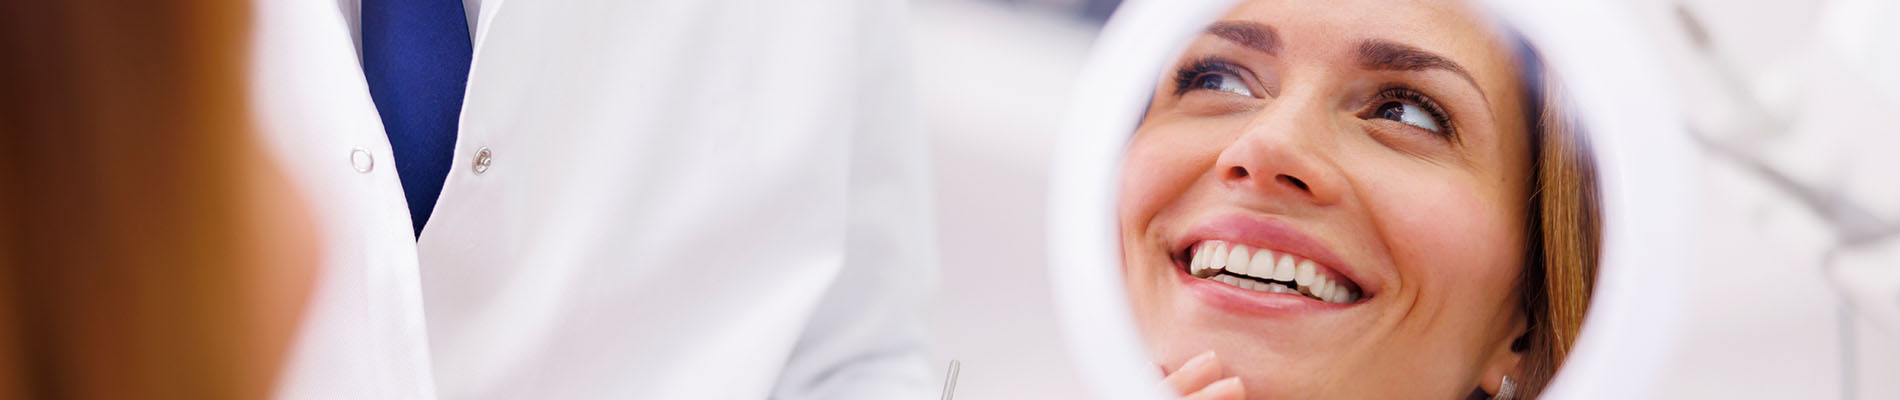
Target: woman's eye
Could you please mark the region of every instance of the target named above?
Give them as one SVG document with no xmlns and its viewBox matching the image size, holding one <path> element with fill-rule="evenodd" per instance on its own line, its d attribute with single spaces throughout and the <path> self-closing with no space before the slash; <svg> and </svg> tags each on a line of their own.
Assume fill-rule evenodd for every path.
<svg viewBox="0 0 1900 400">
<path fill-rule="evenodd" d="M 1397 121 L 1436 133 L 1444 133 L 1436 118 L 1419 106 L 1398 101 L 1390 101 L 1382 104 L 1376 109 L 1373 116 L 1377 118 Z"/>
<path fill-rule="evenodd" d="M 1191 86 L 1194 89 L 1205 89 L 1223 91 L 1251 97 L 1254 95 L 1242 79 L 1230 73 L 1217 71 L 1204 73 L 1196 78 Z"/>
</svg>

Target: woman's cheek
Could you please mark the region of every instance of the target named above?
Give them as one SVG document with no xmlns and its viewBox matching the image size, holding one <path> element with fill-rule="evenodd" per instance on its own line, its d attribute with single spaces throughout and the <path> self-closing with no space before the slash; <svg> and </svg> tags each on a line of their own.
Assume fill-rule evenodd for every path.
<svg viewBox="0 0 1900 400">
<path fill-rule="evenodd" d="M 1195 180 L 1196 175 L 1192 169 L 1193 165 L 1180 157 L 1181 149 L 1167 149 L 1169 143 L 1151 139 L 1145 139 L 1138 135 L 1137 140 L 1130 144 L 1124 163 L 1120 199 L 1121 216 L 1125 222 L 1144 228 L 1152 217 L 1187 190 Z"/>
<path fill-rule="evenodd" d="M 1159 181 L 1149 159 L 1142 158 L 1137 149 L 1132 146 L 1124 165 L 1120 188 L 1119 201 L 1120 215 L 1125 225 L 1140 226 L 1147 224 L 1144 215 L 1152 215 L 1159 201 L 1155 187 Z"/>
<path fill-rule="evenodd" d="M 1374 210 L 1376 219 L 1403 281 L 1430 281 L 1432 287 L 1464 287 L 1471 282 L 1485 282 L 1487 286 L 1507 285 L 1515 279 L 1513 272 L 1522 254 L 1521 233 L 1517 227 L 1522 223 L 1521 210 L 1512 204 L 1499 201 L 1474 181 L 1451 176 L 1413 176 L 1369 185 L 1378 192 L 1368 195 L 1369 209 Z"/>
</svg>

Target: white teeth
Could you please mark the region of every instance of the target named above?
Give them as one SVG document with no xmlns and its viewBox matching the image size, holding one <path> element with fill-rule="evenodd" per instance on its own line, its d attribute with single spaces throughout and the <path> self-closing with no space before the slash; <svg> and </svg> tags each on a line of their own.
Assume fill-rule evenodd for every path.
<svg viewBox="0 0 1900 400">
<path fill-rule="evenodd" d="M 1299 263 L 1296 269 L 1295 281 L 1299 286 L 1304 287 L 1310 286 L 1314 281 L 1316 274 L 1316 264 L 1309 262 Z"/>
<path fill-rule="evenodd" d="M 1229 247 L 1226 242 L 1214 242 L 1214 247 L 1208 255 L 1210 260 L 1207 266 L 1208 269 L 1220 270 L 1224 269 L 1227 257 L 1223 257 L 1228 254 Z"/>
<path fill-rule="evenodd" d="M 1290 255 L 1282 255 L 1275 267 L 1271 279 L 1280 281 L 1293 282 L 1296 274 L 1296 260 L 1294 256 Z"/>
<path fill-rule="evenodd" d="M 1269 291 L 1275 293 L 1289 293 L 1290 289 L 1283 285 L 1275 283 L 1276 284 L 1268 284 Z"/>
<path fill-rule="evenodd" d="M 1191 262 L 1190 273 L 1197 277 L 1206 278 L 1219 274 L 1222 270 L 1219 263 L 1226 257 L 1219 257 L 1215 255 L 1224 255 L 1224 244 L 1217 242 L 1209 242 L 1197 247 L 1196 253 Z"/>
<path fill-rule="evenodd" d="M 1209 260 L 1206 256 L 1209 252 L 1209 246 L 1204 244 L 1200 246 L 1197 246 L 1191 258 L 1190 267 L 1190 273 L 1197 277 L 1208 277 L 1203 273 Z"/>
<path fill-rule="evenodd" d="M 1193 252 L 1188 269 L 1193 276 L 1212 280 L 1244 289 L 1264 292 L 1300 294 L 1331 303 L 1351 303 L 1358 299 L 1359 294 L 1327 276 L 1324 271 L 1313 261 L 1300 259 L 1290 254 L 1277 254 L 1273 251 L 1219 241 L 1212 240 L 1201 243 Z"/>
<path fill-rule="evenodd" d="M 1213 279 L 1219 282 L 1225 283 L 1231 285 L 1238 286 L 1242 285 L 1242 280 L 1236 277 L 1229 275 L 1216 275 Z"/>
<path fill-rule="evenodd" d="M 1245 269 L 1245 274 L 1251 276 L 1271 279 L 1273 270 L 1274 256 L 1271 251 L 1262 249 L 1253 254 L 1248 265 Z"/>
<path fill-rule="evenodd" d="M 1271 287 L 1271 292 L 1278 293 L 1301 294 L 1297 290 L 1282 284 L 1275 283 L 1267 285 Z"/>
<path fill-rule="evenodd" d="M 1249 268 L 1250 257 L 1252 252 L 1247 246 L 1239 245 L 1233 245 L 1227 256 L 1225 265 L 1227 271 L 1244 274 L 1246 269 Z"/>
</svg>

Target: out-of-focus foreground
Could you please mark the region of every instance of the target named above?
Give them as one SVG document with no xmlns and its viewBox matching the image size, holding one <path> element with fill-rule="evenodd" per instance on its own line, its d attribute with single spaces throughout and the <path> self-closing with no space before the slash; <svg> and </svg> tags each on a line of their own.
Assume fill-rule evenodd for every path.
<svg viewBox="0 0 1900 400">
<path fill-rule="evenodd" d="M 10 1 L 0 5 L 0 113 L 6 146 L 0 146 L 0 398 L 115 399 L 229 399 L 266 397 L 304 302 L 315 260 L 313 226 L 297 197 L 253 141 L 243 92 L 248 3 L 241 0 L 141 2 L 73 1 Z"/>
</svg>

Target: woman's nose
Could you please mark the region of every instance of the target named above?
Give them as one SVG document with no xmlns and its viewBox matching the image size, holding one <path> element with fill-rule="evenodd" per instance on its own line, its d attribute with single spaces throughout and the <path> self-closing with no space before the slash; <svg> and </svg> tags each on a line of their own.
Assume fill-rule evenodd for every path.
<svg viewBox="0 0 1900 400">
<path fill-rule="evenodd" d="M 1223 183 L 1237 189 L 1254 191 L 1274 199 L 1285 198 L 1321 206 L 1335 204 L 1340 200 L 1343 182 L 1339 172 L 1329 160 L 1331 133 L 1321 113 L 1314 110 L 1302 110 L 1295 104 L 1284 102 L 1262 110 L 1262 115 L 1247 124 L 1243 133 L 1220 154 L 1216 167 Z"/>
</svg>

